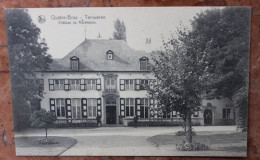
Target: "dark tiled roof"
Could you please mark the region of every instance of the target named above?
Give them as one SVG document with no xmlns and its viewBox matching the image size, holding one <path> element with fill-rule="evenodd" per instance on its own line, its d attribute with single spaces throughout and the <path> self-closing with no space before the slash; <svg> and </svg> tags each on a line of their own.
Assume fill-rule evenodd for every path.
<svg viewBox="0 0 260 160">
<path fill-rule="evenodd" d="M 149 54 L 144 51 L 138 51 L 133 49 L 129 47 L 125 41 L 121 40 L 85 40 L 77 47 L 69 53 L 62 59 L 55 59 L 50 66 L 50 71 L 70 71 L 70 58 L 74 56 L 78 57 L 80 62 L 79 71 L 140 71 L 140 66 L 139 59 L 143 57 L 151 58 L 150 54 Z M 114 55 L 113 60 L 107 60 L 107 53 L 110 49 Z"/>
</svg>

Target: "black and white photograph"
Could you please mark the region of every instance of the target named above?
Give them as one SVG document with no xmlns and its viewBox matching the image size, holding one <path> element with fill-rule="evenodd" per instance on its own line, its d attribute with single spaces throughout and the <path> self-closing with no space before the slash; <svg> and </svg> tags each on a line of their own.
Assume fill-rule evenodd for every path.
<svg viewBox="0 0 260 160">
<path fill-rule="evenodd" d="M 21 156 L 160 156 L 247 157 L 248 103 L 251 7 L 110 7 L 104 8 L 94 7 L 92 8 L 35 8 L 9 9 L 5 10 L 11 83 L 16 155 Z"/>
</svg>

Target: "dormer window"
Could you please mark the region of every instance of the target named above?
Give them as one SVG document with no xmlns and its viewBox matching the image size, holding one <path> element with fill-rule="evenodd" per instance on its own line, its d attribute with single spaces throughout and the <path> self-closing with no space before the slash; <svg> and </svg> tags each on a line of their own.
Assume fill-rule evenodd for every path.
<svg viewBox="0 0 260 160">
<path fill-rule="evenodd" d="M 149 59 L 147 57 L 143 57 L 141 58 L 140 59 L 140 70 L 148 70 L 148 66 L 149 68 L 148 64 L 149 66 L 148 61 Z"/>
<path fill-rule="evenodd" d="M 70 58 L 70 64 L 71 70 L 79 70 L 79 58 L 75 56 L 74 56 Z"/>
<path fill-rule="evenodd" d="M 106 52 L 107 60 L 113 60 L 113 52 L 110 50 Z"/>
</svg>

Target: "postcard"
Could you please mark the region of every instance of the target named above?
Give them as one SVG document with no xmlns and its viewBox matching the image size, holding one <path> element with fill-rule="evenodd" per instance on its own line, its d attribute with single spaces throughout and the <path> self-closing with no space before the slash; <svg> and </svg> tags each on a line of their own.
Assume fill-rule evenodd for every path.
<svg viewBox="0 0 260 160">
<path fill-rule="evenodd" d="M 201 156 L 230 157 L 245 157 L 247 149 L 248 92 L 249 74 L 250 36 L 250 7 L 113 7 L 109 8 L 43 8 L 5 9 L 11 82 L 16 152 L 16 156 Z"/>
</svg>

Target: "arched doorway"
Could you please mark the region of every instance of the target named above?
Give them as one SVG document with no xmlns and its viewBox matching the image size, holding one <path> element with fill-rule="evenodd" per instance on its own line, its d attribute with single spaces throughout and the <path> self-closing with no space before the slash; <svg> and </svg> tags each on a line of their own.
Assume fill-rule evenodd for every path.
<svg viewBox="0 0 260 160">
<path fill-rule="evenodd" d="M 211 125 L 212 123 L 212 111 L 210 109 L 206 109 L 204 112 L 204 124 L 207 125 Z"/>
<path fill-rule="evenodd" d="M 114 97 L 110 97 L 106 98 L 106 124 L 116 124 L 116 98 Z"/>
</svg>

